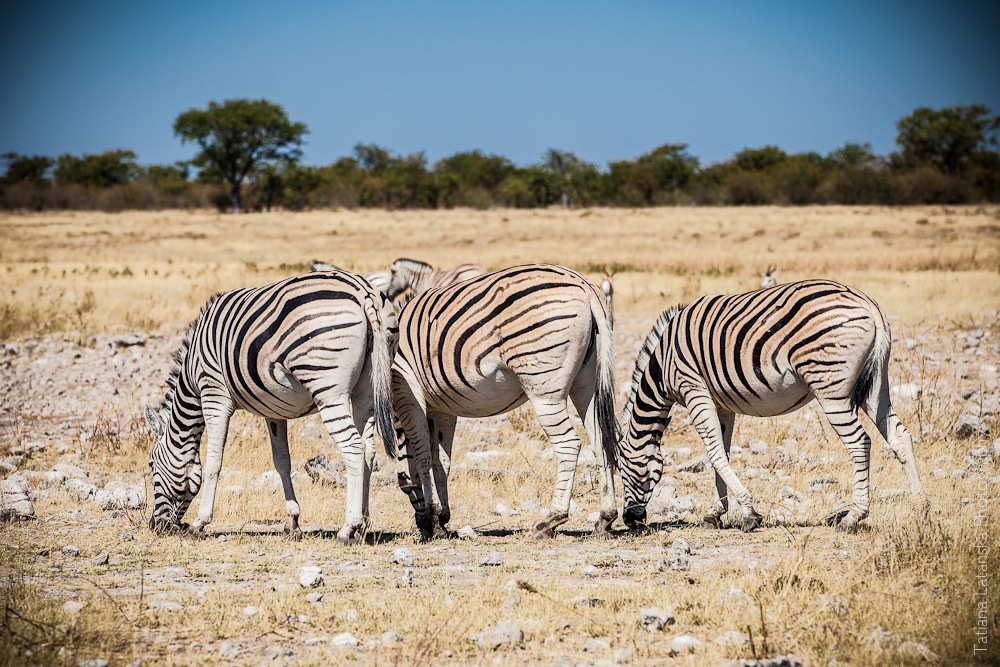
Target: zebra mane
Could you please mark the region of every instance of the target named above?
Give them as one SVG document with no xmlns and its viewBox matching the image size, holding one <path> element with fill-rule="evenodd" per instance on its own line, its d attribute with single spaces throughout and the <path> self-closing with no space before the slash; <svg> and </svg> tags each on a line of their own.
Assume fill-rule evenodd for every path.
<svg viewBox="0 0 1000 667">
<path fill-rule="evenodd" d="M 180 346 L 173 354 L 174 366 L 167 380 L 167 386 L 165 395 L 160 405 L 160 410 L 169 409 L 172 404 L 178 382 L 190 349 L 194 330 L 212 304 L 224 294 L 218 293 L 211 297 L 201 310 L 199 314 L 189 327 Z"/>
<path fill-rule="evenodd" d="M 425 262 L 420 261 L 407 258 L 400 258 L 394 261 L 392 265 L 402 265 L 415 270 L 424 271 L 429 271 L 433 270 L 433 266 Z"/>
<path fill-rule="evenodd" d="M 623 432 L 625 431 L 636 396 L 641 378 L 656 347 L 659 343 L 669 322 L 684 308 L 684 304 L 679 304 L 662 312 L 654 324 L 646 338 L 638 354 L 632 376 L 628 399 L 624 408 L 620 422 Z"/>
</svg>

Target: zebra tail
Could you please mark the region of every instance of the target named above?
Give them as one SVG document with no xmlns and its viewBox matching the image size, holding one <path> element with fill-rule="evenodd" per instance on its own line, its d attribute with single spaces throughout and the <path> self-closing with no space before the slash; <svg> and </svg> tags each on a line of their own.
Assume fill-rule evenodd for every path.
<svg viewBox="0 0 1000 667">
<path fill-rule="evenodd" d="M 395 415 L 392 398 L 391 381 L 392 352 L 388 328 L 382 320 L 379 309 L 376 305 L 377 296 L 373 293 L 365 297 L 365 310 L 373 332 L 371 356 L 371 382 L 374 394 L 375 414 L 375 428 L 383 442 L 387 455 L 394 459 L 397 455 L 397 445 L 395 429 Z"/>
<path fill-rule="evenodd" d="M 888 323 L 880 311 L 875 307 L 873 314 L 876 320 L 876 326 L 875 339 L 866 360 L 865 365 L 852 390 L 850 404 L 853 410 L 857 410 L 866 404 L 885 366 L 891 350 L 891 337 Z"/>
<path fill-rule="evenodd" d="M 617 447 L 620 432 L 615 407 L 614 358 L 614 338 L 609 314 L 604 305 L 594 294 L 591 301 L 592 314 L 596 329 L 595 333 L 597 358 L 597 389 L 595 397 L 595 417 L 606 458 L 613 470 L 618 470 Z"/>
</svg>

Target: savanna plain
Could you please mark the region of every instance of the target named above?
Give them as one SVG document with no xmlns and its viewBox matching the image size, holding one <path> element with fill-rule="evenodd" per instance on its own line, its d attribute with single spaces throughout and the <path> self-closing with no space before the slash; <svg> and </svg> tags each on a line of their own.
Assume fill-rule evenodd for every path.
<svg viewBox="0 0 1000 667">
<path fill-rule="evenodd" d="M 711 665 L 793 656 L 804 665 L 998 664 L 1000 660 L 1000 441 L 1000 209 L 994 207 L 876 207 L 584 209 L 398 212 L 369 210 L 221 215 L 210 211 L 0 215 L 0 476 L 26 483 L 36 516 L 0 525 L 0 665 L 432 664 Z M 701 527 L 715 487 L 702 444 L 679 407 L 663 439 L 665 467 L 645 532 L 628 532 L 620 521 L 607 541 L 590 536 L 591 516 L 600 507 L 596 458 L 586 444 L 576 475 L 573 515 L 553 540 L 533 540 L 530 529 L 550 501 L 556 472 L 549 445 L 528 409 L 484 420 L 460 420 L 453 454 L 451 527 L 464 535 L 421 543 L 408 503 L 395 484 L 393 465 L 381 450 L 372 490 L 370 529 L 363 544 L 339 545 L 332 537 L 343 515 L 345 493 L 334 474 L 312 478 L 303 466 L 322 453 L 335 473 L 339 455 L 315 416 L 289 423 L 289 439 L 305 538 L 291 542 L 281 533 L 284 505 L 262 420 L 238 413 L 231 426 L 213 524 L 206 539 L 151 533 L 141 501 L 106 502 L 110 489 L 140 487 L 151 498 L 143 405 L 158 403 L 186 328 L 212 293 L 295 275 L 319 259 L 359 273 L 384 268 L 401 256 L 444 268 L 471 261 L 493 269 L 531 262 L 554 262 L 594 279 L 613 274 L 618 403 L 621 408 L 637 350 L 659 312 L 700 295 L 755 290 L 767 266 L 776 264 L 778 282 L 823 276 L 857 287 L 878 301 L 894 332 L 890 377 L 894 407 L 914 437 L 917 465 L 932 508 L 927 516 L 915 511 L 902 471 L 872 426 L 872 512 L 855 535 L 837 532 L 824 521 L 848 503 L 852 474 L 847 452 L 815 404 L 776 419 L 738 417 L 731 461 L 766 517 L 760 529 L 745 535 L 732 520 L 719 529 Z M 300 568 L 321 567 L 322 585 L 303 588 Z"/>
</svg>

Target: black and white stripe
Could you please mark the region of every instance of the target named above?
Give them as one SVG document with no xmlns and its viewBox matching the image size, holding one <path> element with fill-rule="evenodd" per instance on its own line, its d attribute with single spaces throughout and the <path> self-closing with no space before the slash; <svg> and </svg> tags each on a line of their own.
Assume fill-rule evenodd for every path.
<svg viewBox="0 0 1000 667">
<path fill-rule="evenodd" d="M 146 406 L 146 418 L 157 439 L 150 454 L 154 499 L 150 528 L 177 528 L 203 481 L 199 449 L 202 433 L 207 431 L 207 453 L 201 506 L 191 528 L 199 531 L 212 520 L 216 490 L 231 415 L 239 408 L 266 418 L 274 462 L 284 487 L 289 533 L 298 534 L 299 509 L 291 483 L 286 421 L 319 411 L 324 424 L 342 454 L 348 476 L 346 518 L 337 538 L 352 539 L 365 527 L 368 514 L 368 486 L 374 452 L 373 433 L 377 428 L 391 457 L 395 455 L 394 417 L 390 383 L 395 317 L 385 298 L 358 276 L 346 272 L 308 273 L 259 288 L 239 289 L 213 297 L 190 328 L 175 361 L 166 396 L 159 410 Z"/>
<path fill-rule="evenodd" d="M 442 532 L 450 518 L 447 482 L 456 417 L 483 417 L 505 413 L 529 401 L 553 446 L 558 463 L 558 475 L 550 514 L 535 527 L 539 535 L 551 536 L 558 525 L 566 521 L 581 442 L 568 414 L 567 398 L 573 402 L 602 461 L 602 509 L 597 531 L 606 532 L 616 517 L 613 473 L 616 432 L 613 387 L 613 338 L 601 291 L 574 271 L 551 265 L 527 265 L 494 272 L 448 287 L 432 289 L 415 296 L 401 313 L 399 347 L 393 367 L 393 388 L 399 422 L 400 456 L 399 482 L 414 507 L 417 524 L 425 538 Z"/>
<path fill-rule="evenodd" d="M 872 419 L 894 455 L 902 464 L 914 496 L 927 505 L 916 468 L 910 434 L 897 417 L 889 400 L 888 371 L 891 338 L 887 321 L 875 302 L 859 291 L 831 281 L 813 280 L 791 283 L 739 295 L 701 297 L 687 306 L 667 310 L 657 321 L 637 359 L 629 398 L 623 413 L 623 434 L 618 455 L 625 497 L 624 519 L 630 526 L 645 520 L 645 508 L 663 469 L 659 443 L 674 403 L 688 407 L 692 423 L 704 442 L 716 474 L 717 501 L 705 521 L 716 525 L 728 508 L 727 486 L 743 509 L 744 530 L 752 530 L 761 522 L 751 497 L 730 466 L 728 457 L 736 415 L 773 416 L 797 410 L 815 398 L 846 446 L 855 470 L 851 507 L 837 528 L 851 531 L 869 512 L 870 440 L 857 417 L 859 407 Z"/>
<path fill-rule="evenodd" d="M 415 260 L 403 258 L 399 258 L 391 264 L 391 278 L 386 293 L 390 300 L 394 300 L 408 289 L 418 294 L 431 288 L 451 285 L 484 274 L 485 270 L 482 266 L 474 264 L 463 264 L 449 270 L 436 270 L 429 264 Z"/>
</svg>

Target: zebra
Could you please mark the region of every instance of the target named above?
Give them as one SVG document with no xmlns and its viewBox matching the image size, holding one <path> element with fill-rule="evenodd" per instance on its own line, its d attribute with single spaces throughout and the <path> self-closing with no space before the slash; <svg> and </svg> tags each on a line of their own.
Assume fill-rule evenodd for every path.
<svg viewBox="0 0 1000 667">
<path fill-rule="evenodd" d="M 769 265 L 764 275 L 760 285 L 762 289 L 773 287 L 777 284 L 776 275 L 776 265 Z"/>
<path fill-rule="evenodd" d="M 378 270 L 360 274 L 377 290 L 385 294 L 391 278 L 391 272 L 383 270 Z M 311 271 L 316 272 L 343 271 L 343 269 L 331 264 L 320 261 L 313 261 L 311 264 Z"/>
<path fill-rule="evenodd" d="M 451 285 L 481 275 L 486 272 L 482 266 L 475 264 L 462 264 L 450 270 L 434 270 L 432 266 L 426 263 L 406 258 L 398 258 L 391 265 L 391 278 L 386 293 L 390 300 L 394 300 L 408 289 L 418 294 L 431 288 Z"/>
<path fill-rule="evenodd" d="M 554 265 L 536 264 L 510 268 L 418 294 L 405 306 L 400 317 L 399 346 L 393 366 L 393 387 L 398 423 L 399 458 L 398 482 L 414 508 L 416 524 L 425 540 L 445 534 L 450 515 L 447 481 L 457 417 L 483 417 L 506 413 L 529 401 L 557 456 L 558 472 L 551 510 L 535 528 L 536 537 L 552 537 L 556 527 L 568 520 L 571 493 L 581 442 L 569 418 L 566 398 L 572 399 L 601 460 L 601 512 L 594 533 L 605 536 L 616 517 L 613 472 L 617 426 L 614 403 L 613 336 L 601 291 L 574 271 Z"/>
<path fill-rule="evenodd" d="M 154 505 L 149 524 L 154 531 L 186 528 L 180 521 L 205 481 L 198 514 L 189 529 L 200 534 L 213 517 L 214 502 L 230 417 L 237 408 L 266 418 L 274 463 L 282 482 L 288 518 L 285 529 L 292 537 L 300 537 L 298 504 L 291 484 L 286 421 L 319 411 L 327 431 L 337 444 L 348 470 L 346 519 L 337 536 L 341 542 L 361 537 L 367 522 L 370 473 L 374 453 L 373 430 L 377 430 L 390 457 L 395 457 L 394 413 L 391 392 L 392 345 L 397 334 L 395 317 L 386 299 L 358 276 L 348 272 L 309 273 L 257 288 L 238 289 L 212 297 L 191 326 L 177 354 L 160 409 L 145 406 L 145 418 L 156 441 L 150 452 Z M 207 461 L 203 472 L 199 451 L 202 433 L 207 431 Z"/>
<path fill-rule="evenodd" d="M 773 416 L 797 410 L 815 398 L 846 446 L 854 467 L 852 506 L 836 527 L 852 532 L 869 510 L 870 440 L 858 419 L 859 407 L 872 419 L 889 448 L 902 465 L 914 499 L 929 508 L 917 471 L 910 434 L 897 417 L 889 400 L 888 369 L 891 340 L 888 322 L 876 303 L 858 290 L 827 280 L 808 280 L 732 296 L 707 296 L 668 310 L 659 317 L 638 355 L 622 420 L 623 436 L 617 451 L 625 501 L 623 519 L 631 528 L 645 521 L 645 509 L 663 468 L 658 446 L 674 403 L 688 407 L 693 425 L 704 442 L 715 471 L 716 497 L 705 524 L 719 526 L 721 517 L 728 509 L 727 486 L 743 509 L 743 531 L 754 530 L 761 521 L 751 497 L 730 466 L 728 458 L 736 414 Z"/>
</svg>

